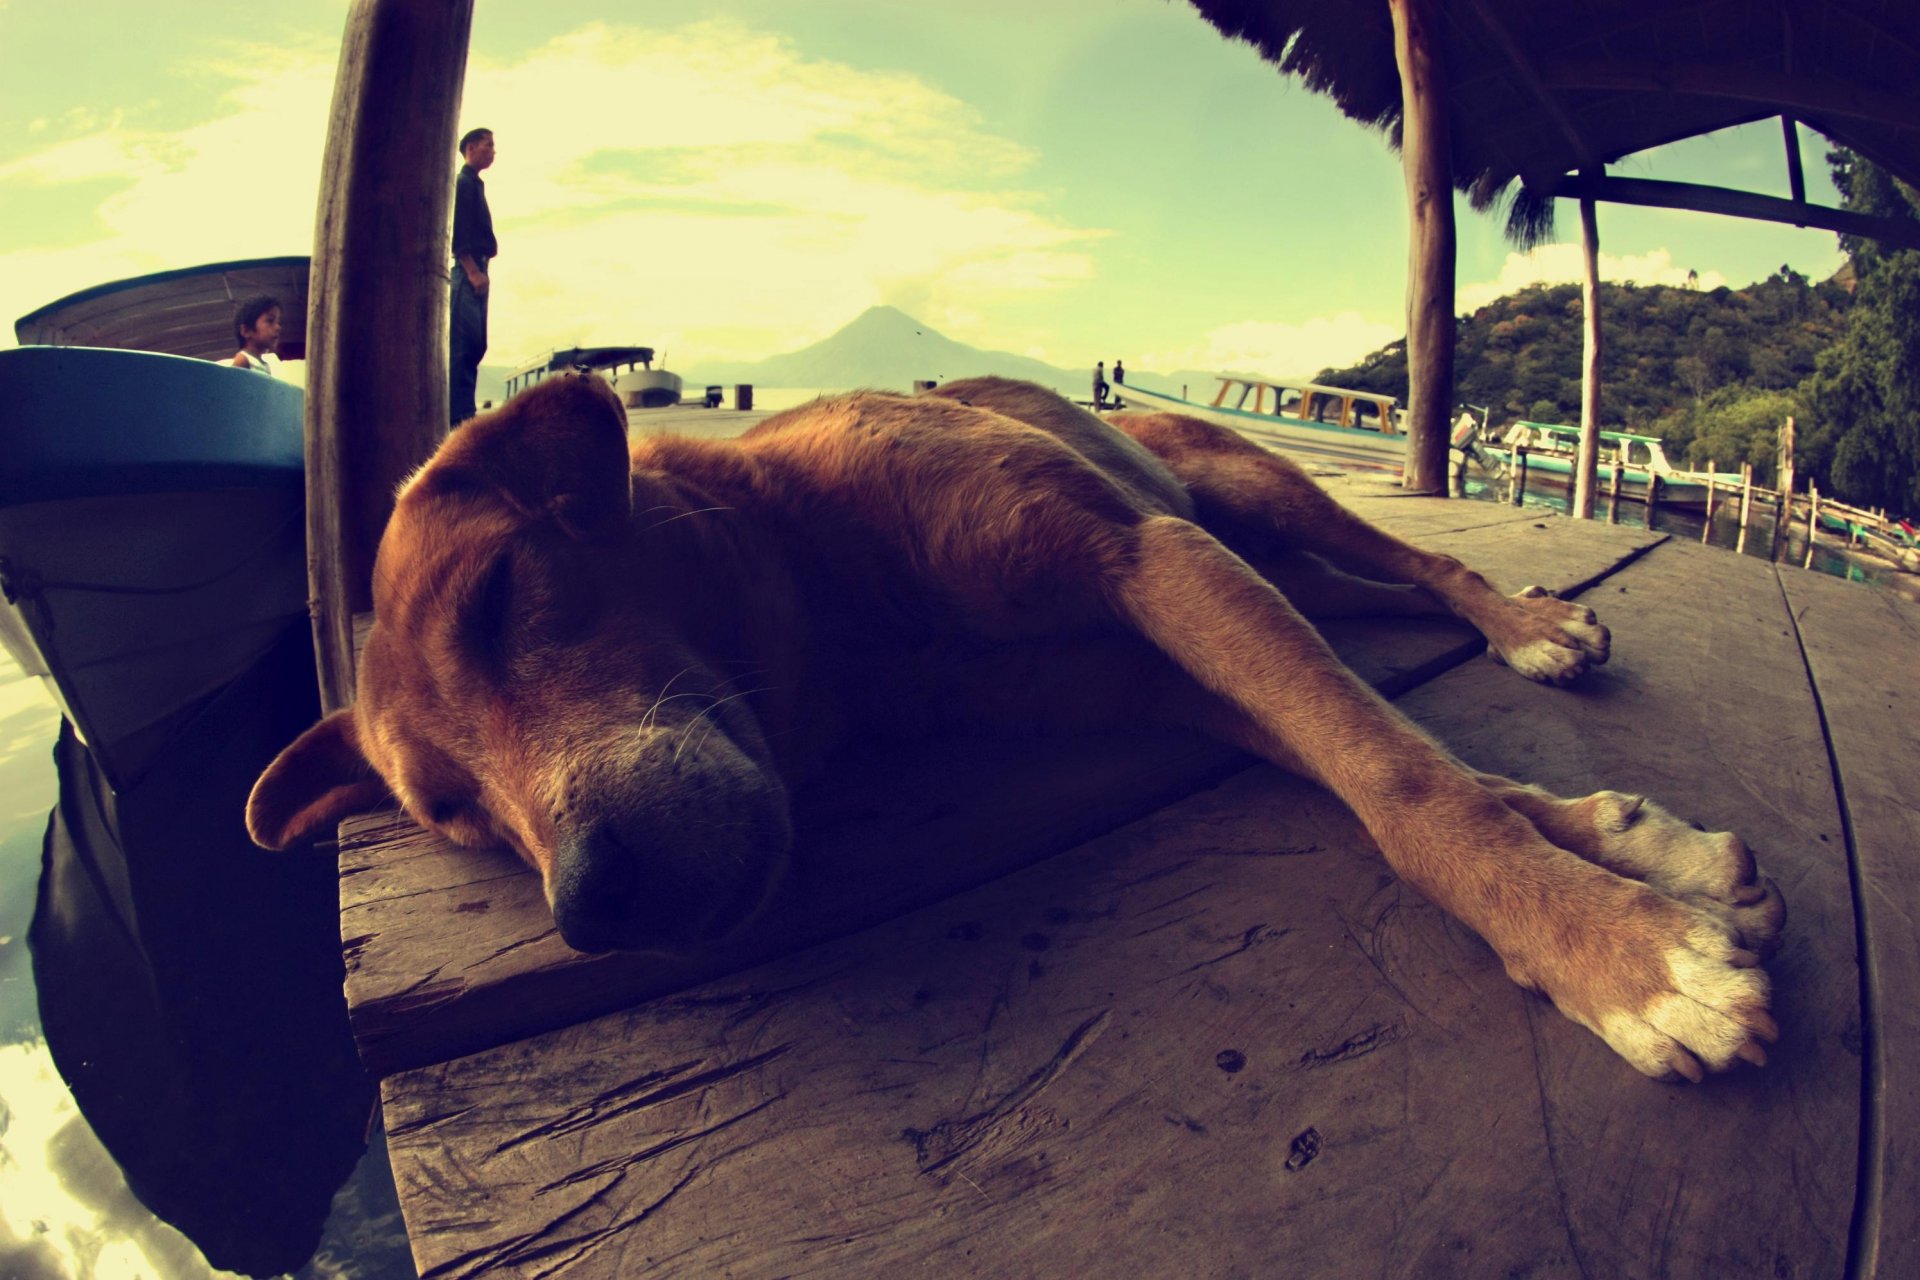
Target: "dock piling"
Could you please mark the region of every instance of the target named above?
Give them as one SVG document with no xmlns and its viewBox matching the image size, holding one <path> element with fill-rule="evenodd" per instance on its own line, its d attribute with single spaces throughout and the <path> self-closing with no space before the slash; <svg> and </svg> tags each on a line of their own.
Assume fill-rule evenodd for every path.
<svg viewBox="0 0 1920 1280">
<path fill-rule="evenodd" d="M 1607 520 L 1609 524 L 1617 524 L 1622 472 L 1624 469 L 1617 459 L 1612 465 L 1609 486 Z"/>
<path fill-rule="evenodd" d="M 1816 480 L 1809 479 L 1808 539 L 1806 555 L 1803 568 L 1811 570 L 1819 519 L 1820 499 Z"/>
<path fill-rule="evenodd" d="M 1743 462 L 1741 466 L 1742 480 L 1742 494 L 1739 515 L 1739 530 L 1736 550 L 1744 555 L 1751 512 L 1753 493 L 1753 471 L 1750 463 Z"/>
<path fill-rule="evenodd" d="M 1528 447 L 1524 445 L 1517 445 L 1513 453 L 1514 462 L 1510 477 L 1510 504 L 1517 507 L 1523 505 L 1527 480 L 1528 458 Z"/>
</svg>

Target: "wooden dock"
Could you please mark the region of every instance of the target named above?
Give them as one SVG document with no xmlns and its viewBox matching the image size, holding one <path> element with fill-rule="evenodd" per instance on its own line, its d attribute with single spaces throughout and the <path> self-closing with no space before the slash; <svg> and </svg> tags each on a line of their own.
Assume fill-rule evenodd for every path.
<svg viewBox="0 0 1920 1280">
<path fill-rule="evenodd" d="M 1634 530 L 1479 503 L 1408 498 L 1376 481 L 1329 479 L 1340 499 L 1410 540 L 1463 557 L 1510 591 L 1534 581 L 1592 603 L 1614 630 L 1614 660 L 1569 692 L 1530 685 L 1477 655 L 1479 638 L 1450 622 L 1345 623 L 1327 629 L 1342 656 L 1469 762 L 1576 795 L 1604 787 L 1643 792 L 1711 827 L 1742 831 L 1787 894 L 1788 938 L 1771 965 L 1783 1038 L 1770 1065 L 1683 1088 L 1643 1080 L 1594 1038 L 1509 982 L 1488 947 L 1399 882 L 1345 808 L 1311 785 L 1187 735 L 935 744 L 914 757 L 855 761 L 801 814 L 797 874 L 759 935 L 699 964 L 571 953 L 555 935 L 535 878 L 509 856 L 457 852 L 390 813 L 342 826 L 341 887 L 349 1003 L 364 1058 L 381 1077 L 390 1152 L 418 1268 L 427 1276 L 1351 1276 L 1910 1276 L 1920 1274 L 1920 936 L 1916 929 L 1919 608 L 1883 592 Z"/>
</svg>

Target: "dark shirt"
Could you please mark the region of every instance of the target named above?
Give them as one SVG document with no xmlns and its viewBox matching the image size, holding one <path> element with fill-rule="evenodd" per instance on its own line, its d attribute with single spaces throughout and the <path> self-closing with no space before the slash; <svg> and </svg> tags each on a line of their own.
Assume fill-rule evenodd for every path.
<svg viewBox="0 0 1920 1280">
<path fill-rule="evenodd" d="M 482 265 L 497 255 L 498 248 L 485 195 L 484 184 L 478 172 L 469 165 L 463 165 L 456 181 L 452 235 L 452 254 L 456 260 L 463 254 L 471 255 Z"/>
</svg>

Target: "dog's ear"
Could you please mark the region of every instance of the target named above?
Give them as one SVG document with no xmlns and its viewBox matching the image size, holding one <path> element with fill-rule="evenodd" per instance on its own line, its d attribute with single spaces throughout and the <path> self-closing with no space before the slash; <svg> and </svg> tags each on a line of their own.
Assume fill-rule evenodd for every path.
<svg viewBox="0 0 1920 1280">
<path fill-rule="evenodd" d="M 374 772 L 362 752 L 351 710 L 331 713 L 285 748 L 257 781 L 247 803 L 246 824 L 250 837 L 261 847 L 278 851 L 330 828 L 346 816 L 376 808 L 391 800 L 388 788 Z"/>
<path fill-rule="evenodd" d="M 551 519 L 571 537 L 591 540 L 617 533 L 632 511 L 626 413 L 616 393 L 602 380 L 586 373 L 552 377 L 511 400 L 503 409 L 475 419 L 456 430 L 420 477 L 420 486 L 432 493 L 484 488 L 501 494 L 518 511 L 532 519 Z"/>
</svg>

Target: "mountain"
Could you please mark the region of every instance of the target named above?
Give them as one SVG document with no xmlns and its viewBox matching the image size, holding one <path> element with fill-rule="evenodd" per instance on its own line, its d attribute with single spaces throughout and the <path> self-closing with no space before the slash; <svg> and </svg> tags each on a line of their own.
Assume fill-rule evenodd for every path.
<svg viewBox="0 0 1920 1280">
<path fill-rule="evenodd" d="M 1006 352 L 985 351 L 951 340 L 892 306 L 874 306 L 831 336 L 806 348 L 754 362 L 697 365 L 684 375 L 688 385 L 751 383 L 759 386 L 835 389 L 870 387 L 906 392 L 916 380 L 950 381 L 970 376 L 995 375 L 1032 381 L 1082 399 L 1090 392 L 1091 370 L 1069 372 L 1035 359 Z"/>
</svg>

